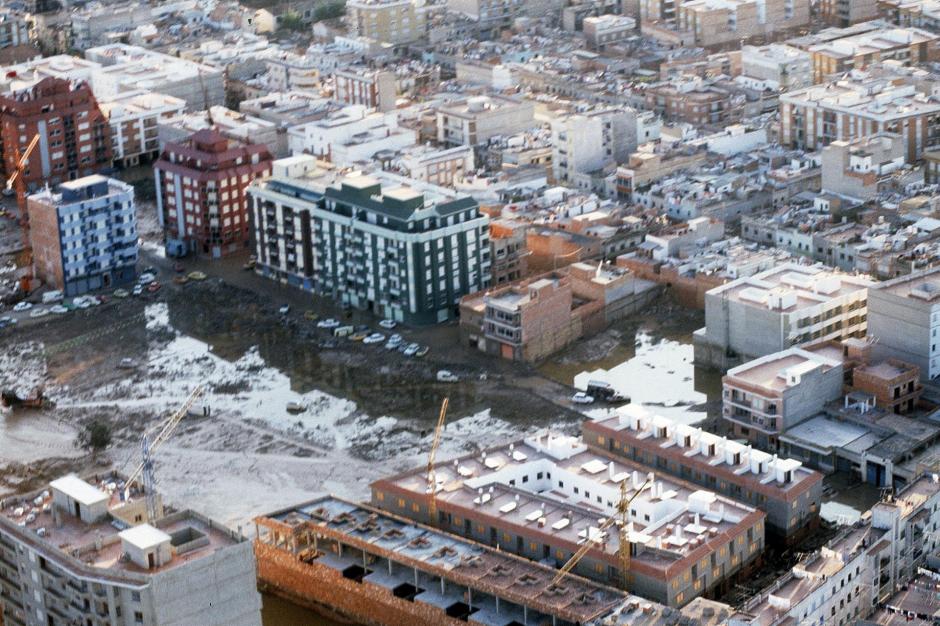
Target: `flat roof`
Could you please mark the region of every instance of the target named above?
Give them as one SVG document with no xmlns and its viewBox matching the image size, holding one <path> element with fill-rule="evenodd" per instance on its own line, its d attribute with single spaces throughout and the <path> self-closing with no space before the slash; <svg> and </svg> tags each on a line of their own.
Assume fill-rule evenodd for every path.
<svg viewBox="0 0 940 626">
<path fill-rule="evenodd" d="M 726 297 L 747 306 L 765 309 L 771 308 L 770 303 L 772 297 L 780 296 L 785 299 L 787 306 L 774 306 L 773 310 L 790 312 L 819 305 L 837 297 L 847 296 L 870 287 L 876 283 L 866 277 L 850 275 L 826 268 L 801 265 L 794 263 L 784 263 L 768 270 L 746 277 L 741 278 L 711 289 L 708 295 Z"/>
<path fill-rule="evenodd" d="M 118 533 L 121 540 L 141 550 L 147 550 L 169 542 L 171 539 L 170 535 L 146 523 L 138 526 L 127 529 Z"/>
<path fill-rule="evenodd" d="M 853 423 L 836 420 L 823 416 L 817 416 L 789 428 L 780 438 L 805 442 L 815 447 L 836 448 L 845 447 L 869 434 L 869 429 Z"/>
<path fill-rule="evenodd" d="M 105 502 L 109 500 L 109 495 L 95 487 L 73 474 L 70 474 L 50 482 L 50 487 L 55 490 L 59 491 L 83 505 L 88 506 Z"/>
<path fill-rule="evenodd" d="M 829 358 L 821 354 L 796 348 L 789 349 L 758 358 L 731 369 L 727 373 L 726 378 L 731 379 L 731 383 L 742 382 L 760 387 L 765 390 L 779 393 L 792 386 L 790 382 L 790 374 L 801 376 L 818 368 L 827 371 L 835 367 L 842 365 L 842 361 Z"/>
</svg>

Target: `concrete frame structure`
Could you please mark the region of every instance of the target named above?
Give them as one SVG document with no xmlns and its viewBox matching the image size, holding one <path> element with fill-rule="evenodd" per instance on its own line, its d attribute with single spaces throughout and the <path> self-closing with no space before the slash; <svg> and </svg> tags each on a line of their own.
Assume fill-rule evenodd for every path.
<svg viewBox="0 0 940 626">
<path fill-rule="evenodd" d="M 624 460 L 616 462 L 592 452 L 578 439 L 549 433 L 438 464 L 436 471 L 436 520 L 428 520 L 427 474 L 421 469 L 378 480 L 372 484 L 372 505 L 423 523 L 429 522 L 455 533 L 533 559 L 554 559 L 559 566 L 567 561 L 586 537 L 598 542 L 571 571 L 605 583 L 624 584 L 631 592 L 675 608 L 725 585 L 749 568 L 764 549 L 764 512 L 679 481 L 648 473 L 647 467 Z M 618 555 L 620 532 L 598 533 L 598 519 L 615 514 L 623 480 L 630 497 L 648 480 L 652 480 L 652 487 L 640 493 L 631 503 L 627 530 L 631 541 L 629 569 L 623 573 Z"/>
<path fill-rule="evenodd" d="M 787 544 L 794 544 L 818 526 L 822 494 L 822 474 L 804 467 L 800 462 L 770 454 L 707 432 L 697 427 L 684 424 L 656 415 L 637 405 L 627 405 L 619 408 L 614 416 L 588 420 L 582 423 L 582 438 L 592 450 L 610 457 L 627 458 L 757 508 L 765 512 L 768 538 Z M 775 479 L 778 468 L 789 473 L 790 480 L 781 483 Z"/>
<path fill-rule="evenodd" d="M 155 158 L 160 152 L 158 129 L 160 122 L 174 116 L 182 114 L 186 106 L 185 101 L 171 96 L 141 91 L 123 93 L 99 103 L 99 107 L 108 119 L 111 129 L 113 161 L 123 167 L 133 167 L 141 162 Z"/>
<path fill-rule="evenodd" d="M 157 519 L 147 523 L 146 495 L 135 486 L 130 491 L 130 499 L 123 499 L 124 478 L 114 473 L 90 477 L 91 483 L 72 474 L 51 482 L 47 488 L 1 500 L 0 509 L 0 606 L 4 625 L 35 626 L 78 623 L 85 625 L 130 624 L 153 626 L 196 624 L 211 626 L 261 626 L 261 598 L 256 589 L 255 564 L 249 540 L 189 509 L 165 515 L 158 494 Z"/>
</svg>

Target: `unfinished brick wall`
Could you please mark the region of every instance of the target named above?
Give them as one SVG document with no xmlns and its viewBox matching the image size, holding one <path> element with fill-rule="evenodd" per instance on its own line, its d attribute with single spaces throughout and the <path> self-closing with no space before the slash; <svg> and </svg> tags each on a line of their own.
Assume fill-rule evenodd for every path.
<svg viewBox="0 0 940 626">
<path fill-rule="evenodd" d="M 335 613 L 347 616 L 369 626 L 455 626 L 466 623 L 447 616 L 443 610 L 421 603 L 414 603 L 395 597 L 389 590 L 367 582 L 359 583 L 346 578 L 339 572 L 316 562 L 304 563 L 291 555 L 256 540 L 254 545 L 258 568 L 259 585 L 271 592 L 292 601 L 312 607 L 319 605 L 328 607 Z"/>
</svg>

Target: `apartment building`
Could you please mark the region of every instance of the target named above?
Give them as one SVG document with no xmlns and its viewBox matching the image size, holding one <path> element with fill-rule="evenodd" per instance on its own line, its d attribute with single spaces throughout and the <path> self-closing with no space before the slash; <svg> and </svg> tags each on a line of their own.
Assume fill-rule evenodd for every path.
<svg viewBox="0 0 940 626">
<path fill-rule="evenodd" d="M 19 157 L 38 133 L 41 140 L 28 160 L 23 175 L 24 181 L 30 190 L 46 183 L 55 184 L 99 172 L 110 167 L 112 162 L 110 127 L 88 84 L 49 77 L 41 80 L 22 90 L 0 96 L 0 142 L 2 146 L 3 176 L 8 178 L 15 170 Z"/>
<path fill-rule="evenodd" d="M 755 359 L 729 370 L 722 380 L 722 416 L 731 428 L 734 436 L 744 438 L 763 449 L 775 451 L 779 435 L 796 424 L 821 412 L 826 404 L 842 396 L 844 377 L 842 360 L 799 348 L 788 349 Z"/>
<path fill-rule="evenodd" d="M 652 84 L 644 92 L 647 109 L 671 122 L 683 122 L 699 128 L 708 127 L 724 126 L 740 117 L 740 107 L 732 108 L 732 93 L 696 76 L 683 76 L 670 80 Z"/>
<path fill-rule="evenodd" d="M 169 626 L 179 624 L 203 624 L 207 626 L 261 626 L 261 598 L 256 588 L 255 565 L 251 543 L 240 535 L 190 509 L 166 514 L 157 494 L 157 518 L 148 520 L 147 494 L 136 485 L 126 485 L 122 476 L 112 473 L 81 478 L 72 474 L 56 479 L 40 490 L 5 498 L 0 515 L 0 608 L 4 624 L 19 626 L 138 624 L 149 626 Z"/>
<path fill-rule="evenodd" d="M 867 328 L 867 297 L 872 281 L 866 277 L 844 274 L 821 267 L 784 263 L 764 272 L 732 281 L 707 292 L 705 297 L 706 327 L 695 332 L 693 337 L 696 363 L 724 364 L 737 359 L 745 360 L 768 355 L 812 341 L 837 340 L 864 336 Z"/>
<path fill-rule="evenodd" d="M 886 408 L 897 415 L 911 412 L 917 405 L 923 389 L 921 385 L 919 368 L 903 361 L 890 358 L 876 363 L 868 363 L 856 366 L 852 371 L 852 386 L 855 390 L 870 394 L 874 397 L 877 405 Z"/>
<path fill-rule="evenodd" d="M 439 186 L 450 187 L 474 172 L 474 152 L 471 146 L 457 146 L 449 148 L 436 148 L 426 145 L 407 147 L 396 161 L 406 177 Z"/>
<path fill-rule="evenodd" d="M 925 150 L 937 144 L 940 139 L 940 102 L 930 95 L 931 85 L 917 86 L 912 77 L 901 72 L 890 72 L 881 78 L 860 71 L 825 86 L 816 86 L 789 92 L 780 95 L 780 143 L 786 146 L 806 150 L 817 150 L 838 139 L 851 140 L 881 132 L 889 132 L 901 135 L 905 148 L 905 157 L 908 163 L 918 160 Z"/>
<path fill-rule="evenodd" d="M 127 33 L 139 26 L 152 23 L 154 19 L 153 12 L 147 3 L 133 2 L 123 3 L 109 6 L 107 11 L 103 11 L 98 7 L 93 6 L 77 8 L 71 15 L 71 46 L 77 50 L 85 50 L 91 47 L 105 44 L 112 40 L 114 33 Z"/>
<path fill-rule="evenodd" d="M 365 37 L 379 42 L 397 45 L 412 43 L 425 37 L 426 31 L 427 10 L 424 6 L 423 0 L 350 0 L 346 5 L 346 21 L 351 37 Z"/>
<path fill-rule="evenodd" d="M 810 23 L 810 3 L 806 0 L 743 0 L 732 2 L 721 0 L 641 0 L 640 4 L 643 32 L 669 45 L 714 47 L 755 38 L 769 38 L 778 33 L 803 27 Z"/>
<path fill-rule="evenodd" d="M 517 442 L 437 464 L 434 471 L 436 516 L 429 520 L 427 469 L 417 469 L 373 482 L 371 504 L 389 512 L 411 518 L 533 560 L 551 560 L 560 568 L 587 540 L 597 542 L 571 570 L 575 574 L 623 589 L 672 607 L 680 607 L 730 581 L 750 568 L 763 550 L 765 513 L 710 491 L 649 471 L 648 467 L 624 459 L 612 460 L 589 449 L 580 439 L 546 432 Z M 632 498 L 623 530 L 599 531 L 599 520 L 617 514 L 616 506 L 623 496 Z M 626 532 L 630 552 L 629 567 L 625 573 L 618 555 L 623 537 Z M 771 478 L 782 484 L 787 478 L 782 466 Z"/>
<path fill-rule="evenodd" d="M 552 168 L 555 181 L 560 184 L 566 184 L 583 188 L 584 184 L 579 176 L 602 170 L 606 166 L 626 162 L 638 145 L 637 127 L 646 125 L 639 121 L 641 114 L 629 107 L 599 107 L 593 110 L 560 116 L 552 122 Z M 655 119 L 655 115 L 645 112 L 647 117 Z"/>
<path fill-rule="evenodd" d="M 272 91 L 278 92 L 301 91 L 319 91 L 321 84 L 320 67 L 318 59 L 309 54 L 305 55 L 284 52 L 275 58 L 266 58 L 264 62 L 267 71 L 265 77 L 267 87 Z"/>
<path fill-rule="evenodd" d="M 525 0 L 448 0 L 446 4 L 448 11 L 464 16 L 476 23 L 480 38 L 496 38 L 501 30 L 506 29 L 512 26 L 513 21 L 522 11 L 526 6 Z"/>
<path fill-rule="evenodd" d="M 266 146 L 233 142 L 214 130 L 200 130 L 183 142 L 167 144 L 154 167 L 158 217 L 163 228 L 167 253 L 171 256 L 202 255 L 217 258 L 242 250 L 248 245 L 250 233 L 247 188 L 255 179 L 270 173 L 273 160 Z"/>
<path fill-rule="evenodd" d="M 787 544 L 795 543 L 818 526 L 822 495 L 823 475 L 805 467 L 800 462 L 779 457 L 662 416 L 652 414 L 641 406 L 631 404 L 618 408 L 615 414 L 582 422 L 583 441 L 593 450 L 610 458 L 624 458 L 640 463 L 764 511 L 767 515 L 766 521 L 768 538 Z M 775 480 L 778 469 L 786 474 L 784 482 Z"/>
<path fill-rule="evenodd" d="M 402 322 L 420 324 L 438 323 L 455 317 L 459 297 L 488 287 L 490 278 L 490 255 L 488 219 L 474 200 L 451 190 L 382 172 L 342 175 L 307 155 L 276 161 L 272 177 L 251 186 L 254 234 L 259 273 L 306 290 L 319 293 L 350 306 L 374 311 L 378 315 Z"/>
<path fill-rule="evenodd" d="M 534 103 L 527 99 L 518 99 L 501 96 L 475 96 L 439 107 L 436 114 L 437 139 L 440 143 L 448 145 L 465 145 L 474 146 L 488 141 L 492 138 L 499 135 L 511 136 L 537 125 L 534 118 Z"/>
<path fill-rule="evenodd" d="M 836 27 L 845 27 L 875 19 L 879 15 L 878 0 L 819 0 L 819 16 L 824 22 Z"/>
<path fill-rule="evenodd" d="M 743 46 L 741 53 L 741 75 L 750 78 L 756 79 L 775 86 L 782 91 L 787 91 L 807 87 L 813 84 L 812 61 L 811 55 L 807 52 L 791 46 L 773 43 L 762 46 Z"/>
<path fill-rule="evenodd" d="M 936 0 L 878 0 L 879 13 L 882 17 L 899 26 L 923 28 L 929 31 L 936 31 L 940 25 L 940 1 Z"/>
<path fill-rule="evenodd" d="M 262 145 L 268 148 L 269 152 L 276 157 L 282 157 L 288 155 L 287 136 L 284 128 L 273 122 L 220 106 L 213 106 L 207 111 L 192 113 L 183 113 L 160 119 L 157 126 L 159 143 L 162 147 L 169 143 L 177 143 L 185 141 L 193 134 L 201 130 L 213 129 L 225 137 L 237 143 Z"/>
<path fill-rule="evenodd" d="M 620 44 L 637 35 L 636 19 L 623 15 L 604 14 L 606 15 L 584 17 L 582 28 L 588 48 L 592 50 L 603 51 L 608 47 Z"/>
<path fill-rule="evenodd" d="M 684 169 L 694 169 L 708 160 L 708 153 L 704 146 L 692 146 L 685 145 L 675 148 L 664 148 L 660 146 L 653 148 L 644 148 L 630 155 L 626 165 L 616 168 L 615 187 L 619 199 L 634 201 L 636 192 L 644 190 L 654 183 Z"/>
<path fill-rule="evenodd" d="M 832 76 L 843 74 L 854 69 L 862 69 L 890 60 L 913 65 L 938 60 L 940 40 L 940 36 L 918 28 L 900 28 L 887 26 L 878 29 L 855 34 L 848 29 L 848 35 L 809 47 L 808 51 L 812 58 L 814 84 L 822 83 Z"/>
<path fill-rule="evenodd" d="M 108 288 L 132 282 L 136 277 L 136 264 L 138 257 L 138 242 L 133 187 L 125 183 L 99 175 L 90 176 L 62 183 L 55 192 L 47 188 L 27 197 L 30 226 L 30 237 L 34 258 L 35 275 L 45 283 L 69 296 L 79 295 L 91 290 Z"/>
<path fill-rule="evenodd" d="M 525 222 L 506 219 L 495 219 L 490 222 L 491 263 L 491 285 L 496 286 L 509 282 L 520 280 L 528 274 L 528 254 L 526 233 L 529 225 Z"/>
<path fill-rule="evenodd" d="M 159 155 L 160 147 L 158 128 L 160 123 L 182 113 L 187 105 L 183 100 L 167 95 L 142 91 L 132 91 L 123 93 L 100 103 L 100 109 L 107 118 L 111 129 L 112 153 L 114 162 L 123 167 L 131 167 L 152 159 Z"/>
<path fill-rule="evenodd" d="M 397 89 L 396 78 L 393 72 L 382 70 L 358 68 L 336 70 L 333 77 L 334 82 L 333 99 L 344 104 L 353 105 L 360 105 L 383 112 L 394 110 L 396 105 Z"/>
<path fill-rule="evenodd" d="M 891 175 L 901 169 L 905 164 L 905 146 L 900 135 L 892 133 L 879 133 L 874 135 L 862 137 L 850 141 L 842 140 L 835 140 L 823 149 L 821 157 L 822 189 L 827 192 L 832 193 L 862 201 L 874 199 L 879 193 L 883 192 L 891 180 Z"/>
<path fill-rule="evenodd" d="M 416 525 L 412 520 L 390 514 L 369 504 L 358 504 L 332 497 L 324 497 L 256 518 L 258 537 L 255 542 L 261 588 L 293 602 L 304 601 L 333 608 L 359 623 L 413 624 L 502 626 L 515 623 L 597 624 L 606 619 L 627 620 L 635 626 L 653 626 L 663 622 L 667 608 L 570 573 L 561 588 L 551 585 L 556 569 L 431 527 Z M 308 558 L 312 552 L 321 557 Z"/>
<path fill-rule="evenodd" d="M 916 366 L 922 379 L 931 380 L 940 375 L 940 296 L 940 268 L 929 268 L 876 284 L 869 289 L 869 335 L 874 339 L 873 352 L 877 359 L 894 358 Z"/>
<path fill-rule="evenodd" d="M 358 161 L 369 161 L 378 151 L 397 151 L 416 144 L 417 139 L 415 131 L 398 125 L 395 111 L 385 113 L 374 111 L 362 105 L 350 105 L 316 120 L 288 128 L 288 148 L 293 155 L 308 154 L 341 165 L 350 165 Z"/>
<path fill-rule="evenodd" d="M 0 12 L 0 48 L 30 44 L 29 31 L 29 26 L 25 16 L 8 9 Z"/>
</svg>

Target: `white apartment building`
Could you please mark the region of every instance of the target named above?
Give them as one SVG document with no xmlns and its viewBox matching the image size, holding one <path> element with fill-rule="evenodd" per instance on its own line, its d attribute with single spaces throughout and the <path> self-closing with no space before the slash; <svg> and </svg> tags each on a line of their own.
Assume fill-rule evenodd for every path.
<svg viewBox="0 0 940 626">
<path fill-rule="evenodd" d="M 497 136 L 510 136 L 530 128 L 536 125 L 534 114 L 535 110 L 534 103 L 526 99 L 518 99 L 500 96 L 475 96 L 460 101 L 442 106 L 437 110 L 437 136 L 439 142 L 449 145 L 477 145 Z"/>
<path fill-rule="evenodd" d="M 621 43 L 632 37 L 637 36 L 636 25 L 636 19 L 623 15 L 617 15 L 608 14 L 604 15 L 585 17 L 583 21 L 583 32 L 589 48 L 602 51 L 609 46 Z"/>
<path fill-rule="evenodd" d="M 126 167 L 138 164 L 141 160 L 156 157 L 161 147 L 158 135 L 158 127 L 160 123 L 172 117 L 181 115 L 187 104 L 181 99 L 162 94 L 142 91 L 131 91 L 119 94 L 109 100 L 99 101 L 99 107 L 109 120 L 112 136 L 112 150 L 114 161 Z"/>
<path fill-rule="evenodd" d="M 798 48 L 782 44 L 774 43 L 762 46 L 743 46 L 741 52 L 741 74 L 746 77 L 763 81 L 767 84 L 774 85 L 776 89 L 787 91 L 807 87 L 813 84 L 813 71 L 811 54 Z"/>
<path fill-rule="evenodd" d="M 843 274 L 820 265 L 812 266 L 785 263 L 764 272 L 732 281 L 707 292 L 705 298 L 706 327 L 694 332 L 695 362 L 721 364 L 737 359 L 745 360 L 771 354 L 804 343 L 864 336 L 867 328 L 867 300 L 869 287 L 875 283 L 866 277 Z"/>
<path fill-rule="evenodd" d="M 369 160 L 379 151 L 397 151 L 416 144 L 416 131 L 398 126 L 396 112 L 378 112 L 361 105 L 351 105 L 315 121 L 288 128 L 288 148 L 292 155 L 309 154 L 339 165 L 349 165 L 358 161 Z"/>
<path fill-rule="evenodd" d="M 309 55 L 300 55 L 283 51 L 278 57 L 265 59 L 265 65 L 267 70 L 266 83 L 269 90 L 278 92 L 299 91 L 318 91 L 320 87 L 320 73 L 318 60 Z"/>
<path fill-rule="evenodd" d="M 128 487 L 118 474 L 97 475 L 86 480 L 72 474 L 53 481 L 44 489 L 0 500 L 0 610 L 5 626 L 48 626 L 52 624 L 171 626 L 186 624 L 209 626 L 261 626 L 261 599 L 256 587 L 255 562 L 250 540 L 191 510 L 166 514 L 156 494 L 157 519 L 148 519 L 147 495 L 138 486 Z"/>
<path fill-rule="evenodd" d="M 922 379 L 935 379 L 940 373 L 940 268 L 930 268 L 876 284 L 869 291 L 869 334 L 873 340 L 873 353 L 876 358 L 895 358 L 919 366 Z"/>
<path fill-rule="evenodd" d="M 339 102 L 346 104 L 357 104 L 383 111 L 395 110 L 397 93 L 396 78 L 394 73 L 389 71 L 360 68 L 348 68 L 334 72 L 334 87 L 333 98 Z"/>
<path fill-rule="evenodd" d="M 474 170 L 474 154 L 471 146 L 460 146 L 439 149 L 428 146 L 415 146 L 405 150 L 398 160 L 398 165 L 407 177 L 424 182 L 445 187 L 451 187 Z"/>
</svg>

